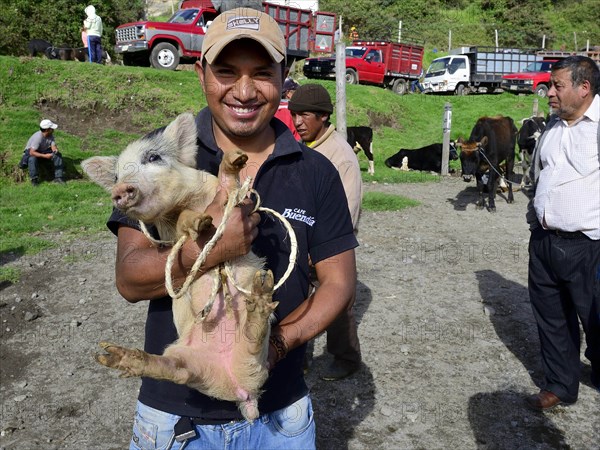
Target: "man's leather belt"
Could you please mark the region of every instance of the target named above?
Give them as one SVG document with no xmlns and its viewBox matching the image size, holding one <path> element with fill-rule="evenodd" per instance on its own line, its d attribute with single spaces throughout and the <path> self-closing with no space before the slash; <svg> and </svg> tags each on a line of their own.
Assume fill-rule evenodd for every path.
<svg viewBox="0 0 600 450">
<path fill-rule="evenodd" d="M 548 229 L 547 231 L 552 234 L 562 238 L 569 239 L 574 239 L 589 238 L 583 232 L 579 231 L 572 232 L 564 231 L 553 229 Z"/>
</svg>

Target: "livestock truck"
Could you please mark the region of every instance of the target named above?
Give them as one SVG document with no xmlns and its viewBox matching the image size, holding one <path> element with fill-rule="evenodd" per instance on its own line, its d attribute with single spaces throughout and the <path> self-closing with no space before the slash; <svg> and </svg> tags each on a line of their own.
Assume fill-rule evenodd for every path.
<svg viewBox="0 0 600 450">
<path fill-rule="evenodd" d="M 554 64 L 563 58 L 574 55 L 586 56 L 592 59 L 600 66 L 600 51 L 597 50 L 573 52 L 548 50 L 537 51 L 538 60 L 526 67 L 523 71 L 506 75 L 502 77 L 501 87 L 506 91 L 517 93 L 535 93 L 541 97 L 546 97 L 550 86 L 551 70 Z"/>
<path fill-rule="evenodd" d="M 434 59 L 426 72 L 423 86 L 426 93 L 453 93 L 457 95 L 465 95 L 472 92 L 493 92 L 501 87 L 502 76 L 507 74 L 521 71 L 529 64 L 536 61 L 537 57 L 534 51 L 527 51 L 515 49 L 507 49 L 492 47 L 461 47 L 450 51 L 449 55 Z"/>
<path fill-rule="evenodd" d="M 398 94 L 404 94 L 410 82 L 418 79 L 421 74 L 423 55 L 423 47 L 418 45 L 383 41 L 354 41 L 350 46 L 346 47 L 345 54 L 346 65 L 345 74 L 345 79 L 348 84 L 369 84 L 391 89 Z M 320 79 L 335 79 L 335 68 L 336 60 L 335 56 L 308 58 L 304 61 L 303 72 L 307 78 Z"/>
<path fill-rule="evenodd" d="M 167 22 L 142 21 L 120 25 L 115 30 L 116 38 L 115 53 L 122 55 L 124 65 L 151 66 L 158 69 L 175 70 L 180 63 L 192 62 L 200 58 L 203 39 L 208 28 L 217 15 L 231 7 L 221 7 L 222 3 L 235 6 L 235 2 L 223 2 L 204 0 L 188 0 L 180 3 L 179 8 Z M 286 39 L 288 63 L 290 66 L 295 60 L 306 58 L 311 52 L 332 52 L 334 47 L 334 35 L 336 28 L 336 14 L 332 13 L 306 10 L 290 6 L 262 2 L 262 10 L 277 21 Z"/>
</svg>

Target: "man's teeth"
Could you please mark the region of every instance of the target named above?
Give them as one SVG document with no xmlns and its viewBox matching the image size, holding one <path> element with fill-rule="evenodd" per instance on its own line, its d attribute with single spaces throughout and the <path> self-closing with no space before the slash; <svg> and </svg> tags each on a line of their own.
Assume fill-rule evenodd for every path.
<svg viewBox="0 0 600 450">
<path fill-rule="evenodd" d="M 242 114 L 247 113 L 253 112 L 256 109 L 253 107 L 244 107 L 246 108 L 238 107 L 232 107 L 232 109 L 234 112 Z"/>
</svg>

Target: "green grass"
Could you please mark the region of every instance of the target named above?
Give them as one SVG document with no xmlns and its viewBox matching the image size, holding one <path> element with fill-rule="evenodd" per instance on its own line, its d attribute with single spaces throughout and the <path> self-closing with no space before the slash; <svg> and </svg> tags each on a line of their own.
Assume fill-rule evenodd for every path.
<svg viewBox="0 0 600 450">
<path fill-rule="evenodd" d="M 366 192 L 363 197 L 362 206 L 363 210 L 376 211 L 397 211 L 409 207 L 418 206 L 421 202 L 395 195 L 376 192 Z"/>
<path fill-rule="evenodd" d="M 188 66 L 174 72 L 145 68 L 117 66 L 105 66 L 32 58 L 0 57 L 0 254 L 11 252 L 19 254 L 33 253 L 55 245 L 57 241 L 84 235 L 90 237 L 105 229 L 105 221 L 111 210 L 108 194 L 83 177 L 80 166 L 82 160 L 91 156 L 117 154 L 131 141 L 157 127 L 165 125 L 178 114 L 187 111 L 197 112 L 206 104 L 196 75 Z M 451 138 L 467 137 L 476 120 L 483 115 L 509 115 L 516 121 L 531 115 L 534 97 L 508 94 L 468 96 L 464 97 L 417 95 L 398 96 L 387 90 L 372 86 L 347 85 L 347 126 L 368 125 L 374 128 L 375 176 L 367 175 L 367 159 L 363 153 L 358 154 L 364 181 L 381 183 L 432 182 L 439 178 L 426 173 L 394 171 L 385 167 L 384 160 L 402 148 L 414 148 L 442 141 L 442 124 L 444 105 L 449 101 L 453 110 Z M 58 122 L 59 127 L 55 134 L 58 146 L 66 162 L 68 183 L 64 186 L 43 183 L 36 189 L 30 187 L 26 174 L 16 168 L 26 142 L 41 119 L 46 117 Z M 395 200 L 367 194 L 364 209 L 380 208 L 393 210 L 400 208 Z M 302 83 L 317 82 L 325 86 L 334 99 L 336 86 L 332 81 L 301 80 Z M 459 168 L 458 161 L 452 161 L 449 167 Z"/>
</svg>

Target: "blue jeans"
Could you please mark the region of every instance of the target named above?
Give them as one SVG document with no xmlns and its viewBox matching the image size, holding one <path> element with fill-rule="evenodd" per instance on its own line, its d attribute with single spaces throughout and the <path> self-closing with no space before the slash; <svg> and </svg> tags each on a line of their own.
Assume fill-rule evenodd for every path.
<svg viewBox="0 0 600 450">
<path fill-rule="evenodd" d="M 64 170 L 64 165 L 61 153 L 59 152 L 55 152 L 50 160 L 35 157 L 30 155 L 28 161 L 28 166 L 29 176 L 31 180 L 37 179 L 39 170 L 38 169 L 38 165 L 40 162 L 44 163 L 52 163 L 54 170 L 54 178 L 63 178 Z M 40 151 L 40 153 L 52 153 L 51 149 L 47 149 L 49 150 Z"/>
<path fill-rule="evenodd" d="M 102 63 L 102 57 L 101 36 L 88 36 L 88 44 L 89 58 L 90 62 L 95 63 Z"/>
<path fill-rule="evenodd" d="M 252 423 L 245 421 L 231 422 L 219 425 L 203 425 L 195 426 L 197 433 L 196 437 L 186 442 L 184 450 L 209 449 L 246 450 L 261 449 L 310 450 L 315 449 L 315 426 L 311 401 L 308 395 L 286 408 L 267 414 L 262 415 Z M 173 429 L 181 416 L 169 414 L 147 406 L 138 401 L 134 420 L 133 435 L 129 449 L 134 450 L 166 449 L 173 436 Z M 171 449 L 180 450 L 182 444 L 175 441 Z"/>
</svg>

